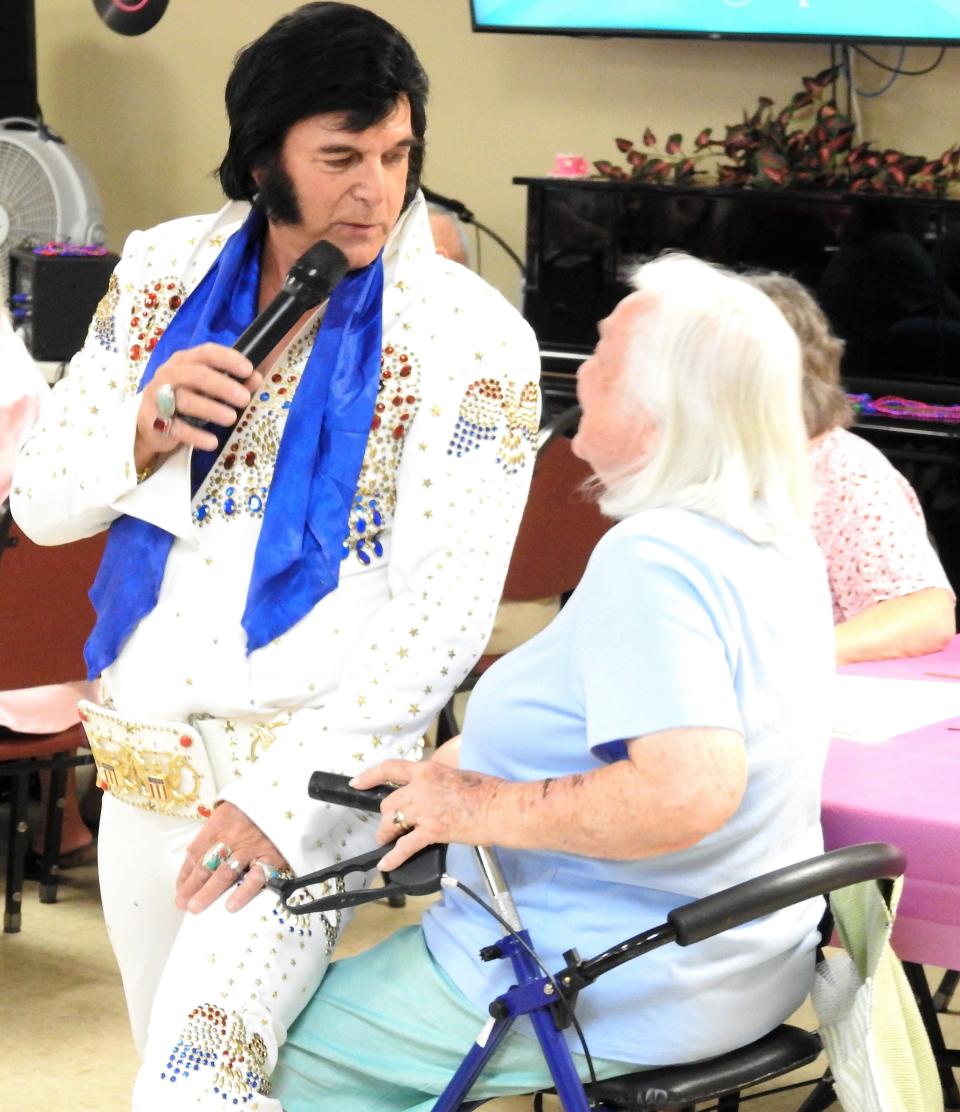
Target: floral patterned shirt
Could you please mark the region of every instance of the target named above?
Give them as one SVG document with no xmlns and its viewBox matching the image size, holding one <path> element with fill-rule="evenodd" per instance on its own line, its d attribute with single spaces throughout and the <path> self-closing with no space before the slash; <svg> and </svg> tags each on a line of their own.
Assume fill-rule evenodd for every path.
<svg viewBox="0 0 960 1112">
<path fill-rule="evenodd" d="M 878 602 L 934 586 L 953 591 L 927 533 L 923 512 L 912 486 L 875 446 L 847 430 L 835 428 L 813 443 L 811 449 L 815 486 L 815 503 L 811 528 L 825 557 L 836 624 L 849 619 Z"/>
</svg>

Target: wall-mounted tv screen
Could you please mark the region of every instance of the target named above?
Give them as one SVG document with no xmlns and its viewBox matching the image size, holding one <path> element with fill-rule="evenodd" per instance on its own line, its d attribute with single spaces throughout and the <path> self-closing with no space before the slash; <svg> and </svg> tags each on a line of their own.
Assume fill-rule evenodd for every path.
<svg viewBox="0 0 960 1112">
<path fill-rule="evenodd" d="M 960 42 L 960 0 L 471 0 L 473 27 L 476 31 L 609 35 L 640 35 L 765 38 L 865 42 L 937 43 Z"/>
</svg>

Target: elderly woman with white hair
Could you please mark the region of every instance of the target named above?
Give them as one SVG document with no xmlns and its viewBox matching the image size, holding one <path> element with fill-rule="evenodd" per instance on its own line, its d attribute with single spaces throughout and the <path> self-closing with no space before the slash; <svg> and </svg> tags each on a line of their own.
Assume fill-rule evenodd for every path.
<svg viewBox="0 0 960 1112">
<path fill-rule="evenodd" d="M 561 967 L 566 948 L 592 955 L 661 920 L 671 907 L 822 851 L 818 793 L 829 736 L 828 696 L 834 664 L 830 600 L 822 561 L 806 525 L 809 495 L 799 347 L 790 327 L 765 297 L 739 277 L 676 254 L 640 267 L 633 292 L 601 323 L 599 344 L 577 375 L 583 415 L 573 448 L 595 471 L 602 509 L 619 521 L 598 544 L 579 587 L 551 626 L 490 668 L 472 694 L 461 738 L 424 764 L 390 760 L 357 776 L 354 786 L 397 785 L 381 806 L 380 842 L 397 841 L 380 865 L 388 871 L 427 843 L 449 842 L 447 870 L 470 887 L 482 887 L 470 845 L 494 844 L 520 913 L 548 969 Z M 421 927 L 404 928 L 364 955 L 336 963 L 292 1030 L 273 1080 L 286 1110 L 429 1109 L 485 1021 L 487 1003 L 510 985 L 510 972 L 477 956 L 501 931 L 483 910 L 453 888 L 425 913 Z M 582 994 L 577 1013 L 600 1075 L 720 1054 L 772 1030 L 804 999 L 812 979 L 820 904 L 817 900 L 737 928 L 689 949 L 664 948 L 621 967 Z M 517 1025 L 470 1096 L 475 1099 L 532 1091 L 551 1082 L 530 1029 Z"/>
</svg>

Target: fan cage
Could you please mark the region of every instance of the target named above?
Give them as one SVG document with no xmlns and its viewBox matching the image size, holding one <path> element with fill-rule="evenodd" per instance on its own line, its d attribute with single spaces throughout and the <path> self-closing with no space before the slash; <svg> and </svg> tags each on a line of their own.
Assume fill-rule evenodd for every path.
<svg viewBox="0 0 960 1112">
<path fill-rule="evenodd" d="M 0 245 L 0 294 L 6 302 L 9 277 L 9 254 L 12 248 L 55 240 L 80 244 L 102 244 L 105 240 L 99 197 L 86 168 L 73 152 L 34 121 L 10 118 L 0 120 L 0 205 L 6 213 L 7 232 Z"/>
</svg>

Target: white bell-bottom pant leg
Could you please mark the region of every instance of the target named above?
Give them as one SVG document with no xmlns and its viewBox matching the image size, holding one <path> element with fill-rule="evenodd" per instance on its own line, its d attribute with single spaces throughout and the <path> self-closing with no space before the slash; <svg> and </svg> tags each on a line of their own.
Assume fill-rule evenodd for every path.
<svg viewBox="0 0 960 1112">
<path fill-rule="evenodd" d="M 134 1086 L 132 1112 L 171 1112 L 242 1107 L 253 1112 L 283 1112 L 280 1103 L 269 1096 L 269 1079 L 288 1028 L 318 988 L 343 922 L 338 914 L 303 916 L 287 913 L 274 893 L 266 889 L 236 913 L 225 911 L 227 893 L 201 914 L 179 913 L 173 905 L 175 881 L 187 843 L 196 835 L 196 824 L 149 814 L 109 799 L 111 813 L 106 832 L 109 851 L 101 861 L 104 873 L 104 904 L 113 946 L 120 964 L 132 1022 L 143 1061 Z M 342 855 L 350 855 L 341 831 L 333 830 L 330 841 Z"/>
<path fill-rule="evenodd" d="M 133 1112 L 169 1112 L 242 1106 L 258 1112 L 282 1112 L 280 1103 L 269 1097 L 269 1079 L 289 1027 L 319 986 L 340 926 L 335 915 L 293 916 L 281 906 L 275 893 L 265 890 L 234 914 L 225 910 L 227 893 L 203 913 L 184 917 L 154 1000 L 143 1062 L 134 1087 Z"/>
<path fill-rule="evenodd" d="M 148 1022 L 156 990 L 185 914 L 174 906 L 175 882 L 188 844 L 196 834 L 197 822 L 149 813 L 118 801 L 105 791 L 98 837 L 98 871 L 106 926 L 121 975 L 134 1042 L 141 1057 L 145 1046 Z"/>
</svg>

